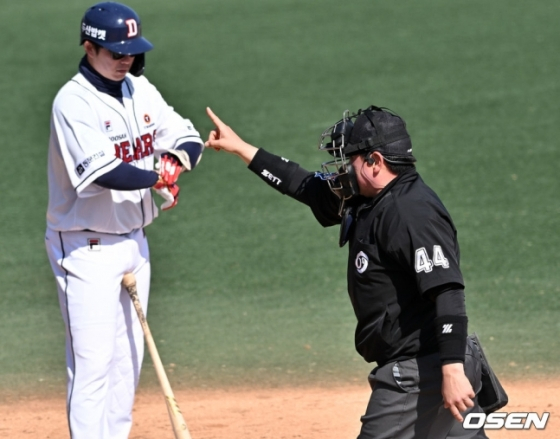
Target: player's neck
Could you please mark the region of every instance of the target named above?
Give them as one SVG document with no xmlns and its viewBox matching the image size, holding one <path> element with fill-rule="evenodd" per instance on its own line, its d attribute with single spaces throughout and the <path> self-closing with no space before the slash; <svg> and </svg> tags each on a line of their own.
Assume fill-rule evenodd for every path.
<svg viewBox="0 0 560 439">
<path fill-rule="evenodd" d="M 125 79 L 117 81 L 108 79 L 103 76 L 93 68 L 87 59 L 87 56 L 84 56 L 79 65 L 79 72 L 100 92 L 105 93 L 115 98 L 123 104 L 122 85 L 123 80 Z"/>
</svg>

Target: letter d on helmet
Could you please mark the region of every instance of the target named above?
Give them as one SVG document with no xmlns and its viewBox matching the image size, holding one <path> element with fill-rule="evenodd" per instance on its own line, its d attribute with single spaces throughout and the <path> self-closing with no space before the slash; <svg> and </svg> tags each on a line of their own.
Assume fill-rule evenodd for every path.
<svg viewBox="0 0 560 439">
<path fill-rule="evenodd" d="M 142 36 L 141 22 L 137 13 L 128 6 L 115 2 L 102 2 L 90 7 L 85 13 L 81 22 L 80 45 L 87 40 L 116 53 L 136 56 L 130 73 L 139 77 L 144 71 L 145 53 L 153 48 L 152 44 Z"/>
</svg>

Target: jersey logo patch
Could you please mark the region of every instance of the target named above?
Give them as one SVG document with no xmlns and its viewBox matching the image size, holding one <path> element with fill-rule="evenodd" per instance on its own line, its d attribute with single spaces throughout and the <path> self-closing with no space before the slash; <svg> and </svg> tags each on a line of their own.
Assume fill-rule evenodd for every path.
<svg viewBox="0 0 560 439">
<path fill-rule="evenodd" d="M 368 256 L 362 251 L 360 251 L 357 255 L 355 260 L 355 264 L 358 272 L 359 273 L 361 274 L 365 272 L 368 266 L 369 260 Z"/>
<path fill-rule="evenodd" d="M 79 176 L 80 176 L 84 173 L 86 168 L 94 161 L 105 156 L 105 152 L 104 151 L 100 151 L 85 159 L 76 167 L 76 171 L 78 175 Z"/>
<path fill-rule="evenodd" d="M 149 124 L 151 122 L 151 118 L 150 118 L 149 114 L 145 114 L 144 117 L 144 122 L 145 120 L 146 124 Z"/>
<path fill-rule="evenodd" d="M 112 130 L 112 126 L 111 121 L 105 121 L 104 123 L 106 132 L 111 132 Z"/>
<path fill-rule="evenodd" d="M 328 181 L 331 180 L 335 180 L 338 176 L 338 174 L 336 173 L 323 173 L 316 171 L 314 177 L 319 178 L 322 180 Z"/>
<path fill-rule="evenodd" d="M 91 251 L 99 251 L 101 250 L 101 246 L 100 239 L 98 238 L 88 238 L 87 240 L 88 246 L 88 250 Z"/>
</svg>

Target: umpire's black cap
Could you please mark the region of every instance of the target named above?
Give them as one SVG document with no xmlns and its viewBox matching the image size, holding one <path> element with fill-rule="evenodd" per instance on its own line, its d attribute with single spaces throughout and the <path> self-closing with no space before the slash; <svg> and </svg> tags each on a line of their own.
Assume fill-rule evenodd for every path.
<svg viewBox="0 0 560 439">
<path fill-rule="evenodd" d="M 366 154 L 370 152 L 376 151 L 380 152 L 383 156 L 389 158 L 387 161 L 406 164 L 415 162 L 416 160 L 412 153 L 412 143 L 406 128 L 406 122 L 399 116 L 388 109 L 372 106 L 364 110 L 360 110 L 355 120 L 348 143 L 344 149 L 344 155 L 349 156 L 360 154 Z"/>
</svg>

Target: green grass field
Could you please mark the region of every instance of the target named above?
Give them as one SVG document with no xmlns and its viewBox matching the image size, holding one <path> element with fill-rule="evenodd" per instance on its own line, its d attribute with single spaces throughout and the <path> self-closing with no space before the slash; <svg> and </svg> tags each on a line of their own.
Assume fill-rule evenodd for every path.
<svg viewBox="0 0 560 439">
<path fill-rule="evenodd" d="M 156 47 L 148 56 L 146 75 L 179 112 L 192 120 L 205 138 L 212 127 L 203 110 L 208 105 L 249 142 L 285 156 L 314 171 L 326 158 L 315 147 L 320 133 L 341 117 L 344 109 L 357 110 L 373 103 L 394 109 L 408 121 L 422 178 L 437 191 L 452 214 L 459 232 L 471 330 L 478 332 L 497 371 L 508 378 L 555 374 L 560 371 L 560 272 L 558 220 L 560 213 L 557 140 L 560 61 L 557 52 L 559 3 L 551 0 L 532 2 L 517 0 L 352 1 L 328 0 L 161 0 L 129 0 L 143 20 L 144 34 Z M 372 365 L 365 364 L 353 349 L 354 318 L 345 289 L 346 250 L 337 247 L 338 229 L 321 229 L 307 209 L 264 185 L 236 158 L 209 150 L 194 173 L 181 177 L 182 195 L 178 207 L 161 215 L 148 229 L 154 270 L 149 320 L 164 362 L 175 364 L 170 378 L 176 386 L 269 385 L 362 381 Z M 64 391 L 64 336 L 53 277 L 44 250 L 45 211 L 47 202 L 46 161 L 51 100 L 59 89 L 75 72 L 83 50 L 78 46 L 79 21 L 90 2 L 84 0 L 20 1 L 3 4 L 0 19 L 2 77 L 0 111 L 3 164 L 0 176 L 0 392 Z M 154 385 L 156 376 L 146 367 L 142 385 Z"/>
</svg>

